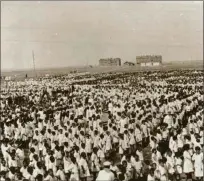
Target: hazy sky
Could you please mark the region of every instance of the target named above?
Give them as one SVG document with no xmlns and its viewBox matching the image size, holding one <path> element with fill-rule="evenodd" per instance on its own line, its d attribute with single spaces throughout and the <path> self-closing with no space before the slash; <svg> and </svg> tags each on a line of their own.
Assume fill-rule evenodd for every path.
<svg viewBox="0 0 204 181">
<path fill-rule="evenodd" d="M 89 64 L 93 65 L 97 65 L 100 58 L 115 57 L 119 57 L 124 61 L 131 61 L 135 62 L 136 56 L 150 54 L 161 54 L 164 61 L 187 60 L 203 60 L 203 6 L 202 2 L 178 2 L 174 1 L 170 2 L 145 2 L 131 1 L 127 2 L 121 1 L 115 2 L 105 1 L 91 2 L 80 1 L 76 2 L 70 1 L 36 2 L 32 1 L 22 2 L 1 2 L 1 63 L 2 69 L 15 69 L 32 68 L 32 49 L 35 54 L 36 68 L 49 67 L 57 67 L 83 65 Z"/>
</svg>

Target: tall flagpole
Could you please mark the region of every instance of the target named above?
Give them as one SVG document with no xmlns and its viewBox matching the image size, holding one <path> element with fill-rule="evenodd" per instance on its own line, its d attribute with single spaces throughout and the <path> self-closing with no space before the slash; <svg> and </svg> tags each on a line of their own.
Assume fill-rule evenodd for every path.
<svg viewBox="0 0 204 181">
<path fill-rule="evenodd" d="M 33 63 L 34 72 L 37 79 L 37 75 L 35 67 L 35 62 L 34 51 L 32 50 Z"/>
</svg>

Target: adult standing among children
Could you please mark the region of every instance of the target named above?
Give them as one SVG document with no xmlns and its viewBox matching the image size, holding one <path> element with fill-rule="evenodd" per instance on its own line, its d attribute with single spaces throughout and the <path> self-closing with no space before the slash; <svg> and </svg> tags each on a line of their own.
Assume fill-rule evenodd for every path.
<svg viewBox="0 0 204 181">
<path fill-rule="evenodd" d="M 111 162 L 107 161 L 106 160 L 103 164 L 104 167 L 103 170 L 99 171 L 98 177 L 97 177 L 96 181 L 114 181 L 115 178 L 113 172 L 110 170 Z"/>
</svg>

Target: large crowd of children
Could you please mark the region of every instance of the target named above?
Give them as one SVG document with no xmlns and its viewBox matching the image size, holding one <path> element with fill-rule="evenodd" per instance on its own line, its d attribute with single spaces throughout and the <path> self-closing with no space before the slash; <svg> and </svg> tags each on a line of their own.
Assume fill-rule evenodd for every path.
<svg viewBox="0 0 204 181">
<path fill-rule="evenodd" d="M 203 177 L 203 107 L 204 109 L 202 78 L 203 72 L 183 71 L 169 71 L 171 72 L 134 73 L 109 74 L 94 76 L 94 80 L 90 81 L 83 80 L 69 87 L 69 79 L 65 77 L 56 77 L 49 79 L 42 79 L 34 81 L 14 82 L 7 87 L 1 90 L 0 154 L 0 181 L 108 181 L 141 181 L 165 181 L 196 180 L 201 181 Z M 103 170 L 108 168 L 113 177 L 106 177 L 107 172 Z"/>
</svg>

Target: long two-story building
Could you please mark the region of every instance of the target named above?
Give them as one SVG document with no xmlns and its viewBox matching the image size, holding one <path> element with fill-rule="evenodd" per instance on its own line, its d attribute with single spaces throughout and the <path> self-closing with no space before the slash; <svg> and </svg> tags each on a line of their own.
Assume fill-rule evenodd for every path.
<svg viewBox="0 0 204 181">
<path fill-rule="evenodd" d="M 136 64 L 142 66 L 142 67 L 149 66 L 147 67 L 152 66 L 160 66 L 162 63 L 162 56 L 160 55 L 145 55 L 143 56 L 137 56 L 136 59 Z"/>
<path fill-rule="evenodd" d="M 99 62 L 99 66 L 121 66 L 121 59 L 119 58 L 107 58 L 105 59 L 100 59 Z"/>
</svg>

